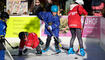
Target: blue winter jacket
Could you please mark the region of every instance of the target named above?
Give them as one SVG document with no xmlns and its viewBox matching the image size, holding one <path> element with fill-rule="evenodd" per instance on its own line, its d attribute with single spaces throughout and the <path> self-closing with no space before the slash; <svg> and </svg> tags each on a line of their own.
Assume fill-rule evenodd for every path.
<svg viewBox="0 0 105 60">
<path fill-rule="evenodd" d="M 0 20 L 0 35 L 1 35 L 5 36 L 6 32 L 7 25 L 6 24 L 4 21 Z"/>
<path fill-rule="evenodd" d="M 51 28 L 52 26 L 52 32 L 57 38 L 59 35 L 59 31 L 60 21 L 60 17 L 58 15 L 54 16 L 53 16 L 51 12 L 39 12 L 38 15 L 39 18 L 45 22 L 45 29 L 44 33 L 50 36 L 52 36 L 51 31 L 50 33 L 48 27 L 49 25 L 47 24 L 52 23 Z"/>
</svg>

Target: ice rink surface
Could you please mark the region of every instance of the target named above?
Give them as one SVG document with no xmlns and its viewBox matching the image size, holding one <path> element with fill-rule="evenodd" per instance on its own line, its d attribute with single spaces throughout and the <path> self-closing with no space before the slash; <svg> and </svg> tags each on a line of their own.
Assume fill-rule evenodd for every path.
<svg viewBox="0 0 105 60">
<path fill-rule="evenodd" d="M 48 52 L 44 53 L 40 56 L 36 56 L 35 54 L 35 50 L 29 50 L 29 52 L 25 53 L 28 55 L 22 56 L 13 56 L 14 60 L 105 60 L 105 52 L 100 46 L 99 40 L 100 41 L 99 39 L 91 38 L 83 38 L 84 46 L 84 47 L 86 50 L 86 55 L 84 57 L 80 56 L 80 53 L 76 54 L 72 54 L 68 55 L 67 52 L 67 51 L 61 49 L 62 52 L 58 54 L 54 54 L 55 52 L 54 43 L 53 38 L 50 45 L 50 50 Z M 60 37 L 60 38 L 62 41 L 62 43 L 64 47 L 69 48 L 70 38 L 64 37 Z M 8 48 L 9 50 L 12 55 L 17 55 L 18 51 L 18 49 L 14 49 L 14 50 L 9 47 Z M 74 45 L 74 50 L 77 50 L 78 48 L 78 41 L 76 38 Z M 11 43 L 18 42 L 19 42 L 18 38 L 7 38 L 8 41 L 14 40 L 16 40 Z M 6 55 L 5 60 L 11 60 L 6 51 Z M 41 39 L 45 42 L 46 41 L 46 37 L 41 37 Z M 43 45 L 42 47 L 44 47 Z"/>
</svg>

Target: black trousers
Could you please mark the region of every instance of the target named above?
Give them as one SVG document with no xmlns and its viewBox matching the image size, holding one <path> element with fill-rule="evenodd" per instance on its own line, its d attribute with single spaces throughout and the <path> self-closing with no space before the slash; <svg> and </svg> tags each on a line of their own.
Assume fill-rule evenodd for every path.
<svg viewBox="0 0 105 60">
<path fill-rule="evenodd" d="M 0 36 L 0 50 L 4 50 L 5 48 L 3 44 L 5 44 L 5 37 L 4 36 Z"/>
<path fill-rule="evenodd" d="M 47 35 L 47 41 L 46 42 L 45 49 L 49 47 L 51 40 L 51 38 L 52 36 Z M 59 49 L 59 45 L 58 47 L 59 42 L 58 41 L 57 42 L 58 38 L 59 37 L 54 38 L 55 44 L 55 48 L 58 49 Z M 56 41 L 56 39 L 57 39 L 57 40 Z"/>
<path fill-rule="evenodd" d="M 72 35 L 70 42 L 70 48 L 73 48 L 73 44 L 76 37 L 77 36 L 79 42 L 80 48 L 83 48 L 83 43 L 82 38 L 81 29 L 79 28 L 70 28 L 70 31 Z"/>
<path fill-rule="evenodd" d="M 41 48 L 39 44 L 36 48 L 37 53 L 35 54 L 42 54 Z M 18 56 L 19 54 L 20 56 L 24 54 L 22 54 L 22 50 L 19 50 Z M 25 53 L 29 50 L 27 49 L 24 50 L 26 51 L 23 51 Z"/>
<path fill-rule="evenodd" d="M 36 48 L 37 54 L 42 54 L 41 48 L 39 44 Z"/>
</svg>

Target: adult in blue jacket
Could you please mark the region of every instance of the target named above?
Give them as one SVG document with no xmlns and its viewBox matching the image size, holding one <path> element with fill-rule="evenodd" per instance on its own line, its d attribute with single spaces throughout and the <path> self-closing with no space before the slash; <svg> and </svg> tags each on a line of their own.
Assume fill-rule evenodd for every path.
<svg viewBox="0 0 105 60">
<path fill-rule="evenodd" d="M 0 60 L 5 60 L 5 48 L 3 44 L 5 43 L 5 37 L 7 25 L 6 24 L 6 20 L 7 18 L 8 20 L 9 16 L 6 12 L 2 12 L 0 18 Z"/>
<path fill-rule="evenodd" d="M 51 39 L 52 36 L 54 35 L 56 37 L 55 39 L 54 37 L 55 42 L 55 46 L 56 52 L 61 52 L 61 51 L 58 46 L 59 42 L 57 42 L 56 38 L 57 38 L 58 40 L 59 34 L 59 30 L 60 22 L 60 18 L 57 14 L 58 10 L 58 6 L 54 5 L 52 5 L 51 8 L 51 12 L 40 12 L 37 14 L 39 18 L 45 22 L 45 29 L 44 33 L 47 34 L 47 39 L 45 47 L 42 51 L 43 52 L 45 52 L 49 50 L 49 46 Z"/>
</svg>

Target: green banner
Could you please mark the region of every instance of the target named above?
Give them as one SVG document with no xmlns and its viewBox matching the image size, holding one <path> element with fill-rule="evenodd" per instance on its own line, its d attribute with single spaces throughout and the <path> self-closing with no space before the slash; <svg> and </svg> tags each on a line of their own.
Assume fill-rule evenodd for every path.
<svg viewBox="0 0 105 60">
<path fill-rule="evenodd" d="M 16 37 L 18 37 L 19 32 L 23 31 L 28 32 L 32 32 L 36 33 L 40 38 L 40 19 L 36 18 L 38 17 L 32 16 L 11 16 L 9 20 L 7 22 L 7 28 L 6 37 L 13 37 L 11 38 Z"/>
</svg>

